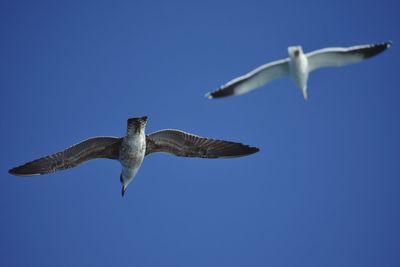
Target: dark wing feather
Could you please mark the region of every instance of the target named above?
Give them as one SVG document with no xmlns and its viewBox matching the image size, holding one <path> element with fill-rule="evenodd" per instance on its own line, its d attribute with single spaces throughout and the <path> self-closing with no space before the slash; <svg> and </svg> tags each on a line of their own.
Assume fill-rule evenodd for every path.
<svg viewBox="0 0 400 267">
<path fill-rule="evenodd" d="M 259 148 L 252 147 L 238 143 L 227 141 L 204 138 L 199 136 L 187 133 L 177 130 L 162 130 L 146 136 L 146 155 L 156 152 L 164 152 L 173 154 L 177 156 L 188 157 L 215 158 L 234 157 L 238 157 L 252 154 L 258 152 Z"/>
<path fill-rule="evenodd" d="M 110 137 L 94 137 L 81 142 L 68 148 L 63 151 L 32 161 L 18 167 L 13 168 L 9 170 L 9 173 L 22 176 L 29 175 L 34 175 L 45 174 L 74 167 L 84 162 L 92 159 L 101 158 L 118 159 L 119 155 L 119 149 L 122 138 Z"/>
</svg>

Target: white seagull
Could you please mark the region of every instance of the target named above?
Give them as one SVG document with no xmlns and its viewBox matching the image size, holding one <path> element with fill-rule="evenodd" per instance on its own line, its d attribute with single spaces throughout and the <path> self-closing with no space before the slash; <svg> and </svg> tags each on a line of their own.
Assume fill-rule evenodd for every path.
<svg viewBox="0 0 400 267">
<path fill-rule="evenodd" d="M 359 62 L 365 59 L 376 55 L 382 52 L 391 46 L 391 41 L 379 44 L 353 46 L 346 48 L 341 47 L 325 48 L 304 54 L 301 46 L 294 46 L 288 47 L 289 58 L 284 59 L 271 62 L 261 66 L 242 76 L 236 78 L 225 84 L 215 91 L 205 94 L 209 98 L 218 98 L 243 94 L 260 87 L 275 79 L 287 76 L 292 77 L 295 83 L 301 90 L 305 100 L 307 99 L 307 82 L 309 73 L 317 69 L 325 67 L 338 67 Z"/>
<path fill-rule="evenodd" d="M 123 197 L 129 183 L 133 180 L 145 156 L 155 152 L 163 152 L 172 154 L 183 157 L 218 158 L 238 157 L 252 154 L 258 152 L 258 148 L 252 147 L 238 143 L 220 140 L 206 138 L 176 130 L 168 129 L 155 132 L 148 135 L 145 134 L 145 126 L 147 122 L 147 116 L 139 118 L 130 118 L 127 122 L 127 134 L 123 137 L 94 137 L 81 142 L 70 147 L 60 152 L 34 160 L 23 165 L 9 170 L 10 174 L 22 176 L 27 176 L 45 174 L 78 166 L 80 164 L 89 160 L 100 158 L 105 158 L 117 160 L 122 164 L 122 171 L 120 177 L 120 181 L 122 185 L 122 195 Z"/>
</svg>

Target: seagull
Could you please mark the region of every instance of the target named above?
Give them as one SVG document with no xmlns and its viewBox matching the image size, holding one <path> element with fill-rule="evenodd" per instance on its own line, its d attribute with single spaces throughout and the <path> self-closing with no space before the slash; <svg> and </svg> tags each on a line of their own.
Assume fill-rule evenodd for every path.
<svg viewBox="0 0 400 267">
<path fill-rule="evenodd" d="M 92 159 L 103 158 L 118 160 L 122 166 L 122 171 L 120 175 L 120 181 L 122 185 L 122 196 L 124 196 L 127 186 L 132 182 L 140 167 L 145 156 L 157 152 L 161 152 L 168 153 L 183 157 L 218 158 L 240 157 L 252 154 L 258 152 L 258 148 L 233 142 L 206 138 L 178 130 L 171 129 L 167 129 L 154 132 L 148 135 L 145 134 L 145 127 L 147 123 L 147 116 L 137 118 L 129 118 L 127 121 L 127 131 L 125 137 L 109 137 L 103 136 L 90 138 L 72 146 L 60 152 L 37 159 L 9 170 L 10 174 L 21 176 L 28 176 L 46 174 L 75 167 L 82 163 Z"/>
<path fill-rule="evenodd" d="M 308 97 L 307 92 L 307 82 L 309 73 L 317 69 L 325 67 L 338 67 L 359 62 L 365 59 L 376 55 L 382 52 L 391 46 L 391 42 L 389 41 L 384 43 L 376 44 L 352 46 L 347 48 L 339 47 L 326 48 L 317 50 L 304 54 L 301 46 L 292 46 L 288 47 L 288 58 L 275 61 L 265 64 L 242 76 L 236 78 L 225 84 L 215 91 L 206 94 L 206 97 L 211 99 L 243 94 L 260 87 L 275 79 L 287 76 L 291 77 L 300 89 L 306 101 Z"/>
</svg>

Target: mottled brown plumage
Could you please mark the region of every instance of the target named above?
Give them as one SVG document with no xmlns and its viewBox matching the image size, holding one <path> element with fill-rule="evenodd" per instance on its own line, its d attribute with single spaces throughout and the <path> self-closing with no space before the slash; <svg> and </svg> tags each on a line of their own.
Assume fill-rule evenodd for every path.
<svg viewBox="0 0 400 267">
<path fill-rule="evenodd" d="M 206 138 L 184 132 L 177 130 L 162 130 L 146 136 L 147 147 L 146 148 L 146 155 L 156 152 L 163 152 L 173 154 L 177 156 L 188 157 L 214 158 L 237 157 L 252 154 L 259 151 L 259 149 L 238 143 L 227 141 Z"/>
<path fill-rule="evenodd" d="M 127 135 L 121 138 L 115 137 L 96 137 L 85 140 L 62 151 L 51 155 L 40 158 L 9 170 L 11 174 L 22 176 L 46 174 L 70 168 L 75 167 L 84 162 L 94 159 L 101 158 L 105 158 L 117 160 L 121 163 L 122 167 L 120 178 L 122 185 L 122 193 L 123 195 L 128 184 L 132 181 L 141 165 L 144 156 L 156 152 L 163 152 L 185 157 L 216 158 L 237 157 L 249 155 L 258 152 L 258 148 L 252 147 L 238 143 L 227 141 L 206 138 L 176 130 L 162 130 L 145 136 L 144 129 L 147 122 L 147 117 L 140 118 L 132 118 L 128 120 Z"/>
<path fill-rule="evenodd" d="M 51 173 L 57 171 L 75 167 L 82 163 L 92 159 L 101 158 L 118 159 L 120 146 L 122 138 L 112 137 L 94 137 L 81 142 L 68 148 L 63 151 L 47 156 L 38 159 L 27 163 L 18 167 L 13 168 L 9 170 L 9 173 L 22 176 L 29 175 L 35 175 Z"/>
</svg>

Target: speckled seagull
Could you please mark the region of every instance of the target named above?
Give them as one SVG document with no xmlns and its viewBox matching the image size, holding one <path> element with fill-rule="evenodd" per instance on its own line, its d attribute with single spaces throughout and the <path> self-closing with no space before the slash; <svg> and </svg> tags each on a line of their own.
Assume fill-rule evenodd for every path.
<svg viewBox="0 0 400 267">
<path fill-rule="evenodd" d="M 123 197 L 127 187 L 134 178 L 145 156 L 155 152 L 163 152 L 172 154 L 183 157 L 218 158 L 237 157 L 249 155 L 258 152 L 258 148 L 252 147 L 238 143 L 220 140 L 210 139 L 187 133 L 182 131 L 169 129 L 158 131 L 148 135 L 145 134 L 145 126 L 147 122 L 147 116 L 139 118 L 130 118 L 127 122 L 127 134 L 123 137 L 94 137 L 81 142 L 68 148 L 63 151 L 29 162 L 21 166 L 10 169 L 9 173 L 22 176 L 37 175 L 51 173 L 56 171 L 75 167 L 82 163 L 92 159 L 103 158 L 118 160 L 122 166 L 122 171 L 120 177 L 120 181 L 122 184 L 122 195 Z"/>
<path fill-rule="evenodd" d="M 268 63 L 259 67 L 244 75 L 234 79 L 222 86 L 216 91 L 205 94 L 209 98 L 218 98 L 243 94 L 262 86 L 275 79 L 287 76 L 292 77 L 295 83 L 301 90 L 306 101 L 307 97 L 307 82 L 309 73 L 317 69 L 325 67 L 338 67 L 359 62 L 365 59 L 376 55 L 382 52 L 391 46 L 391 42 L 387 42 L 380 44 L 354 46 L 346 48 L 338 47 L 321 49 L 305 54 L 304 54 L 301 46 L 292 46 L 288 48 L 289 58 L 284 59 Z"/>
</svg>

